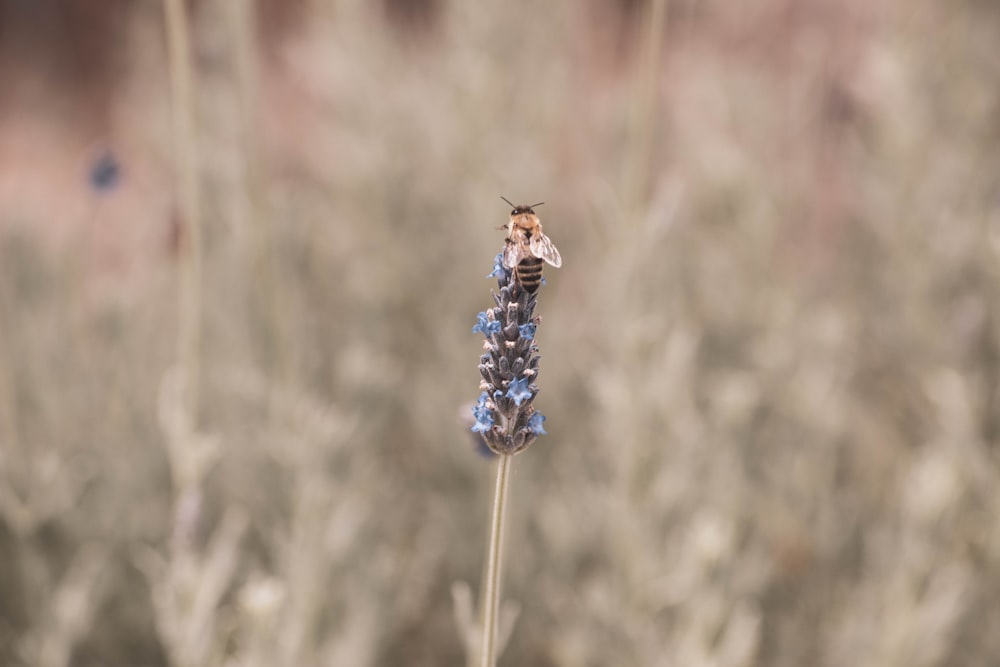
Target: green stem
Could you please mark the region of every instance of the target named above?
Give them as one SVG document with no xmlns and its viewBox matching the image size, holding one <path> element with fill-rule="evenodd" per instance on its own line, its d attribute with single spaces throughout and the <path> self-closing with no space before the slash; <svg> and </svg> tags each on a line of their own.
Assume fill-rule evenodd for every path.
<svg viewBox="0 0 1000 667">
<path fill-rule="evenodd" d="M 481 667 L 494 667 L 496 650 L 500 581 L 502 561 L 503 532 L 505 515 L 506 499 L 512 454 L 500 455 L 498 464 L 496 486 L 492 516 L 484 604 Z"/>
</svg>

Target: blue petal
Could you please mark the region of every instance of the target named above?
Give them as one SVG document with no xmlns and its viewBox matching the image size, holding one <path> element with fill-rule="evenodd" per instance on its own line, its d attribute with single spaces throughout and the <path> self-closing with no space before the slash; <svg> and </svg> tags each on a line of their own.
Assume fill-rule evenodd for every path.
<svg viewBox="0 0 1000 667">
<path fill-rule="evenodd" d="M 521 337 L 527 339 L 531 339 L 534 337 L 537 327 L 534 322 L 530 322 L 523 325 L 518 326 L 519 333 Z"/>
<path fill-rule="evenodd" d="M 492 428 L 494 421 L 492 414 L 488 411 L 483 414 L 477 416 L 477 421 L 472 427 L 472 432 L 486 433 Z"/>
<path fill-rule="evenodd" d="M 482 419 L 486 416 L 492 416 L 492 411 L 485 405 L 476 405 L 473 409 L 473 414 L 477 421 Z"/>
<path fill-rule="evenodd" d="M 490 278 L 494 277 L 503 280 L 507 278 L 507 271 L 502 262 L 502 253 L 498 253 L 494 259 L 493 271 L 485 277 Z"/>
<path fill-rule="evenodd" d="M 513 381 L 508 389 L 505 396 L 515 401 L 515 405 L 520 406 L 523 401 L 528 399 L 533 395 L 528 387 L 529 381 L 527 378 L 520 378 Z"/>
<path fill-rule="evenodd" d="M 493 411 L 488 405 L 489 396 L 486 392 L 482 392 L 479 397 L 475 406 L 471 409 L 476 420 L 476 424 L 472 427 L 472 431 L 483 433 L 489 431 L 492 427 L 494 423 Z"/>
<path fill-rule="evenodd" d="M 477 314 L 477 323 L 472 329 L 472 333 L 482 333 L 487 336 L 497 333 L 501 330 L 500 322 L 488 319 L 486 312 L 481 312 Z"/>
<path fill-rule="evenodd" d="M 529 420 L 527 427 L 539 435 L 547 435 L 547 433 L 543 427 L 543 422 L 547 419 L 544 415 L 536 411 Z"/>
</svg>

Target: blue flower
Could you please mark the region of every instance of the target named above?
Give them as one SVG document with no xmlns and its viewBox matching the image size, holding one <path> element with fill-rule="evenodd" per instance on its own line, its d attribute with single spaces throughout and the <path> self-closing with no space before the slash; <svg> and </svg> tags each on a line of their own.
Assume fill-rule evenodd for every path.
<svg viewBox="0 0 1000 667">
<path fill-rule="evenodd" d="M 104 151 L 94 160 L 90 167 L 88 178 L 91 187 L 95 192 L 102 193 L 111 192 L 118 184 L 121 177 L 121 167 L 114 154 L 109 151 Z"/>
<path fill-rule="evenodd" d="M 503 253 L 498 253 L 494 259 L 493 271 L 485 277 L 490 278 L 496 277 L 501 280 L 506 280 L 507 274 L 507 270 L 502 261 L 502 257 Z"/>
<path fill-rule="evenodd" d="M 489 432 L 492 428 L 494 424 L 494 419 L 491 411 L 487 410 L 476 416 L 476 422 L 472 427 L 472 432 L 484 433 Z"/>
<path fill-rule="evenodd" d="M 506 397 L 514 400 L 516 406 L 520 406 L 523 401 L 528 399 L 533 395 L 528 387 L 529 381 L 526 377 L 513 380 L 505 395 Z"/>
<path fill-rule="evenodd" d="M 472 428 L 473 432 L 485 433 L 489 431 L 494 424 L 493 412 L 488 405 L 488 393 L 482 392 L 476 404 L 472 409 L 476 422 Z"/>
<path fill-rule="evenodd" d="M 480 332 L 487 336 L 500 332 L 501 328 L 500 322 L 488 319 L 486 312 L 481 312 L 477 314 L 477 324 L 472 329 L 472 333 Z"/>
<path fill-rule="evenodd" d="M 492 429 L 494 422 L 492 415 L 487 413 L 482 418 L 478 419 L 471 429 L 473 432 L 484 433 L 488 432 Z"/>
<path fill-rule="evenodd" d="M 519 333 L 522 338 L 529 339 L 533 338 L 535 334 L 537 326 L 534 322 L 529 322 L 526 324 L 518 326 Z"/>
<path fill-rule="evenodd" d="M 490 409 L 487 404 L 489 398 L 488 394 L 484 390 L 480 395 L 475 406 L 472 409 L 473 413 L 477 420 L 484 414 L 490 413 Z"/>
<path fill-rule="evenodd" d="M 547 435 L 547 433 L 543 427 L 543 422 L 547 419 L 544 415 L 538 412 L 535 412 L 528 421 L 528 428 L 530 429 L 539 435 Z"/>
</svg>

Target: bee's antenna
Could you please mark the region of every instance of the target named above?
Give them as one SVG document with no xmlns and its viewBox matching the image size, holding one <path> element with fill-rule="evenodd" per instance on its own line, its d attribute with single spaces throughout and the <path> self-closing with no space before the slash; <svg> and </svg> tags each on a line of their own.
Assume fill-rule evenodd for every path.
<svg viewBox="0 0 1000 667">
<path fill-rule="evenodd" d="M 546 202 L 538 202 L 540 203 L 533 204 L 528 207 L 531 208 L 532 208 L 543 205 Z"/>
<path fill-rule="evenodd" d="M 515 205 L 504 197 L 502 196 L 500 196 L 501 199 L 511 206 L 511 207 L 516 208 L 516 205 Z"/>
</svg>

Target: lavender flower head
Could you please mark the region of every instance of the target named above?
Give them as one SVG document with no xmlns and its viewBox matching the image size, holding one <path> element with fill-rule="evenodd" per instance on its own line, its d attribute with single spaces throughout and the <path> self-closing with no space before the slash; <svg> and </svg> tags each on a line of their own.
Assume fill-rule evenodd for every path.
<svg viewBox="0 0 1000 667">
<path fill-rule="evenodd" d="M 521 451 L 533 443 L 538 436 L 547 433 L 542 426 L 545 417 L 534 410 L 533 403 L 539 388 L 534 384 L 538 375 L 539 354 L 534 338 L 540 319 L 533 315 L 537 299 L 537 292 L 533 294 L 522 288 L 511 272 L 504 267 L 499 253 L 494 261 L 494 270 L 488 277 L 497 277 L 499 292 L 491 292 L 496 306 L 478 314 L 473 332 L 483 333 L 485 353 L 481 356 L 478 367 L 482 377 L 480 384 L 481 394 L 472 411 L 476 421 L 471 431 L 480 433 L 489 449 L 498 454 L 513 454 Z"/>
</svg>

